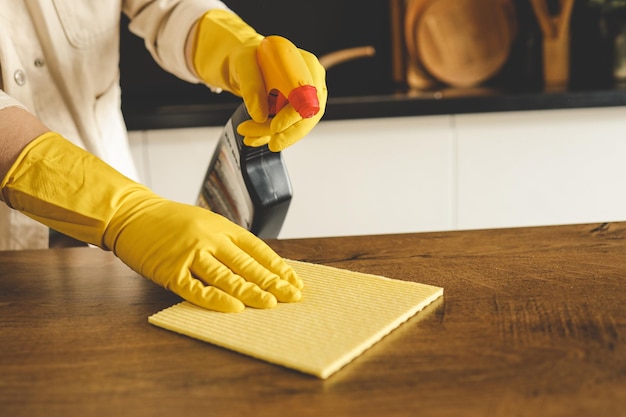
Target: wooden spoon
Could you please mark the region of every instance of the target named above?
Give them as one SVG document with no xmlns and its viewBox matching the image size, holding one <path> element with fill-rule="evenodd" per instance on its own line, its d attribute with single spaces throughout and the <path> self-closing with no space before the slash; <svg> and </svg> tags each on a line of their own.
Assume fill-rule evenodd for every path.
<svg viewBox="0 0 626 417">
<path fill-rule="evenodd" d="M 574 4 L 574 0 L 559 0 L 560 9 L 557 14 L 553 15 L 550 12 L 546 0 L 530 0 L 543 35 L 543 58 L 544 80 L 547 89 L 560 89 L 567 85 L 569 78 L 570 40 L 570 24 L 571 16 Z"/>
</svg>

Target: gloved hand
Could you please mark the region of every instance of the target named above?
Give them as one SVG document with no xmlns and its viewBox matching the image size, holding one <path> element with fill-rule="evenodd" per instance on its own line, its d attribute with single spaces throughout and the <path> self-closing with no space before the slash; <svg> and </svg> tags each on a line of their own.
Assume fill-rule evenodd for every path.
<svg viewBox="0 0 626 417">
<path fill-rule="evenodd" d="M 195 304 L 208 309 L 226 312 L 242 311 L 244 307 L 271 308 L 280 302 L 292 302 L 300 300 L 302 283 L 290 266 L 264 243 L 249 232 L 224 218 L 203 208 L 176 203 L 159 197 L 144 186 L 128 179 L 94 156 L 75 146 L 56 133 L 48 132 L 33 140 L 22 152 L 0 184 L 5 201 L 9 206 L 62 233 L 112 251 L 132 269 Z"/>
<path fill-rule="evenodd" d="M 267 143 L 271 151 L 281 151 L 307 135 L 323 116 L 327 100 L 327 90 L 325 82 L 325 70 L 313 54 L 298 49 L 298 56 L 285 54 L 288 68 L 301 68 L 300 65 L 289 65 L 289 59 L 296 61 L 304 60 L 305 68 L 295 75 L 316 88 L 320 110 L 312 117 L 304 117 L 289 103 L 271 119 L 269 119 L 268 90 L 263 74 L 275 70 L 275 68 L 264 68 L 258 59 L 257 51 L 260 44 L 265 38 L 244 22 L 236 15 L 228 11 L 216 9 L 207 12 L 198 22 L 192 53 L 194 69 L 202 80 L 210 86 L 220 88 L 242 97 L 252 120 L 247 121 L 238 126 L 238 132 L 244 136 L 244 143 L 249 146 L 260 146 Z"/>
</svg>

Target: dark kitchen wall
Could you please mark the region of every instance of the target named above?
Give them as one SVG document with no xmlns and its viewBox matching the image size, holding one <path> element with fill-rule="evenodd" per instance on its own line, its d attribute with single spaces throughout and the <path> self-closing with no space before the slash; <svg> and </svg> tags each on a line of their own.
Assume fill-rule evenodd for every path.
<svg viewBox="0 0 626 417">
<path fill-rule="evenodd" d="M 358 1 L 332 0 L 301 1 L 293 0 L 241 1 L 224 1 L 230 7 L 262 35 L 282 35 L 303 49 L 309 50 L 318 56 L 341 49 L 359 46 L 374 46 L 377 52 L 374 57 L 362 58 L 333 67 L 327 72 L 327 82 L 330 94 L 334 96 L 365 95 L 391 91 L 390 25 L 388 2 L 378 1 L 369 3 Z M 205 86 L 191 85 L 163 71 L 156 65 L 143 45 L 143 41 L 128 31 L 127 26 L 128 22 L 125 18 L 122 23 L 121 40 L 121 79 L 123 91 L 123 107 L 141 111 L 141 107 L 152 108 L 173 105 L 187 105 L 231 102 L 239 100 L 228 94 L 213 94 Z"/>
</svg>

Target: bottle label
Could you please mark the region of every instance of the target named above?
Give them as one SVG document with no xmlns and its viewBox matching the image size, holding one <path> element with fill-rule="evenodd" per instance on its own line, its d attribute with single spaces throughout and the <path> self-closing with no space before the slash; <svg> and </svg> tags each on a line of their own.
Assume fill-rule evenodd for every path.
<svg viewBox="0 0 626 417">
<path fill-rule="evenodd" d="M 212 211 L 222 215 L 240 226 L 250 230 L 253 218 L 254 208 L 242 175 L 241 162 L 241 144 L 231 119 L 229 120 L 218 143 L 216 151 L 217 155 L 205 178 L 197 204 Z"/>
</svg>

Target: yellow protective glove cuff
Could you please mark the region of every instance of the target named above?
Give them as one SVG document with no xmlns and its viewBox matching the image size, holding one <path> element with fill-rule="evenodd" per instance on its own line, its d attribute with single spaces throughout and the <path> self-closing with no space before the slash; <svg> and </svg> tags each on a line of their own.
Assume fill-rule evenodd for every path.
<svg viewBox="0 0 626 417">
<path fill-rule="evenodd" d="M 171 290 L 190 302 L 209 309 L 232 312 L 241 311 L 245 305 L 258 308 L 271 308 L 279 301 L 288 302 L 300 300 L 302 283 L 289 266 L 263 242 L 247 231 L 222 217 L 203 208 L 176 203 L 159 197 L 144 186 L 125 177 L 94 156 L 73 145 L 56 133 L 49 132 L 32 141 L 22 152 L 0 184 L 4 199 L 8 205 L 60 232 L 112 251 L 135 271 Z"/>
<path fill-rule="evenodd" d="M 223 89 L 243 98 L 245 104 L 251 117 L 259 122 L 266 121 L 268 113 L 267 95 L 263 78 L 258 65 L 256 54 L 257 47 L 264 38 L 235 14 L 225 10 L 215 9 L 207 12 L 198 21 L 192 53 L 193 65 L 197 74 L 206 84 Z"/>
<path fill-rule="evenodd" d="M 99 177 L 100 173 L 113 169 L 90 154 L 76 147 L 55 133 L 48 132 L 31 141 L 20 154 L 0 185 L 7 205 L 52 228 L 82 241 L 103 247 L 102 237 L 110 219 L 113 215 L 122 191 L 128 188 L 130 181 L 118 174 L 105 179 Z"/>
</svg>

